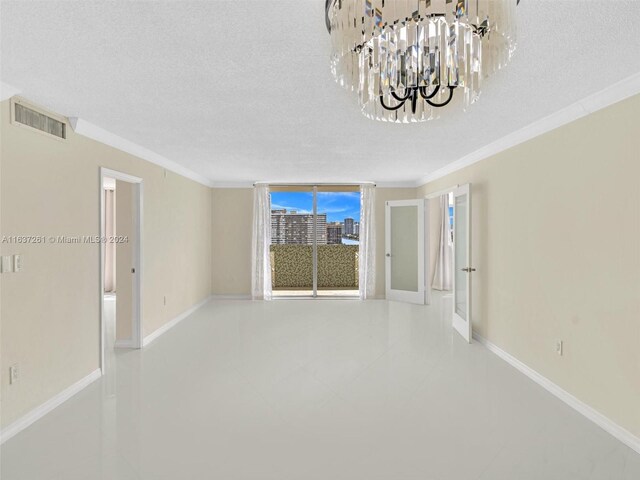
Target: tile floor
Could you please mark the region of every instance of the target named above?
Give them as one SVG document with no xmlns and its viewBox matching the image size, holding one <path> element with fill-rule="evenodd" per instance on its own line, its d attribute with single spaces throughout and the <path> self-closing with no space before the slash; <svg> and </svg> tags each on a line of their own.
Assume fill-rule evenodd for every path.
<svg viewBox="0 0 640 480">
<path fill-rule="evenodd" d="M 143 350 L 115 352 L 108 374 L 2 446 L 1 480 L 203 480 L 207 479 L 348 480 L 640 480 L 640 456 L 581 416 L 478 344 L 467 345 L 450 330 L 449 313 L 438 297 L 430 308 L 380 301 L 362 302 L 345 300 L 252 302 L 248 301 L 217 301 L 208 304 Z"/>
</svg>

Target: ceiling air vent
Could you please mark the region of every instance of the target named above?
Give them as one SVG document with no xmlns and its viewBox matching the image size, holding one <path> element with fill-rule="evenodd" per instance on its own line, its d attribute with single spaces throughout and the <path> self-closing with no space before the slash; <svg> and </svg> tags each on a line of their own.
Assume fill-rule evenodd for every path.
<svg viewBox="0 0 640 480">
<path fill-rule="evenodd" d="M 66 123 L 63 121 L 36 110 L 19 102 L 14 102 L 14 116 L 13 118 L 16 123 L 35 129 L 42 132 L 62 139 L 66 139 Z"/>
</svg>

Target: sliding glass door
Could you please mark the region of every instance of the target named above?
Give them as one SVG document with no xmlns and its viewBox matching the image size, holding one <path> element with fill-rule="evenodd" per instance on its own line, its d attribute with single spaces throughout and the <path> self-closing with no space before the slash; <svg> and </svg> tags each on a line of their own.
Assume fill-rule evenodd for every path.
<svg viewBox="0 0 640 480">
<path fill-rule="evenodd" d="M 315 193 L 313 187 L 301 187 L 295 190 L 272 188 L 271 199 L 271 221 L 272 237 L 271 252 L 272 286 L 274 295 L 287 296 L 314 296 L 314 248 L 316 228 L 313 212 Z"/>
<path fill-rule="evenodd" d="M 278 297 L 358 296 L 358 273 L 360 197 L 358 186 L 296 185 L 282 186 L 271 186 L 271 211 L 272 231 L 271 254 L 273 295 Z"/>
</svg>

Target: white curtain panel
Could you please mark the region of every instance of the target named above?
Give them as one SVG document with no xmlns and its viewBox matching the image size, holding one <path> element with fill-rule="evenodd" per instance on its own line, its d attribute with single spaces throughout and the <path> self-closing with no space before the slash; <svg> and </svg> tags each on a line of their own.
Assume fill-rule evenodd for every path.
<svg viewBox="0 0 640 480">
<path fill-rule="evenodd" d="M 254 190 L 253 223 L 252 244 L 252 298 L 255 300 L 271 300 L 272 290 L 270 252 L 271 236 L 271 217 L 270 194 L 269 185 L 255 185 Z"/>
<path fill-rule="evenodd" d="M 453 254 L 451 240 L 451 230 L 449 214 L 449 195 L 442 195 L 440 198 L 440 213 L 441 211 L 439 242 L 432 285 L 432 288 L 436 290 L 448 291 L 452 289 L 453 261 Z"/>
<path fill-rule="evenodd" d="M 359 295 L 362 300 L 371 299 L 375 297 L 375 257 L 376 253 L 375 224 L 375 185 L 361 185 L 361 208 L 359 238 Z"/>
</svg>

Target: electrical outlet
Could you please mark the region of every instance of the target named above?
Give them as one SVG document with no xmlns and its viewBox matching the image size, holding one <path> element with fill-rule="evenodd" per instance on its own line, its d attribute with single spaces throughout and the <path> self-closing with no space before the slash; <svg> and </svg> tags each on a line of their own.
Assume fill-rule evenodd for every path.
<svg viewBox="0 0 640 480">
<path fill-rule="evenodd" d="M 556 345 L 555 350 L 556 348 L 556 352 L 559 356 L 563 356 L 563 340 L 556 340 Z"/>
<path fill-rule="evenodd" d="M 23 266 L 22 255 L 18 254 L 17 254 L 13 256 L 13 271 L 16 272 L 20 272 L 23 270 Z"/>
<path fill-rule="evenodd" d="M 18 364 L 13 364 L 15 365 L 10 366 L 10 376 L 9 380 L 10 384 L 15 384 L 18 380 L 19 375 Z"/>
<path fill-rule="evenodd" d="M 1 265 L 2 274 L 3 273 L 9 273 L 13 272 L 13 260 L 11 255 L 4 255 L 6 256 L 2 256 Z"/>
</svg>

